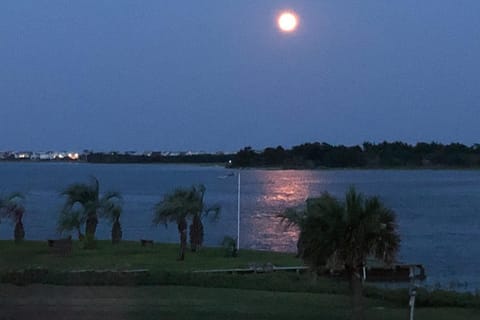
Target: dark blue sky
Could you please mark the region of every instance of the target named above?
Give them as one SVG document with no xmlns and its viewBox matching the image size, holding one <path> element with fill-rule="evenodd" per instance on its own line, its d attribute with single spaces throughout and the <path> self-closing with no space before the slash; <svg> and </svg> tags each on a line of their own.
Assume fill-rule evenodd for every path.
<svg viewBox="0 0 480 320">
<path fill-rule="evenodd" d="M 0 150 L 14 149 L 177 150 L 235 151 L 248 144 L 256 148 L 279 145 L 289 146 L 309 141 L 324 141 L 335 144 L 357 144 L 366 141 L 400 140 L 408 142 L 426 141 L 479 143 L 480 84 L 480 0 L 326 1 L 227 1 L 223 0 L 187 1 L 39 1 L 0 1 Z M 276 16 L 281 9 L 294 9 L 301 18 L 300 27 L 294 34 L 286 35 L 279 32 L 275 24 Z"/>
</svg>

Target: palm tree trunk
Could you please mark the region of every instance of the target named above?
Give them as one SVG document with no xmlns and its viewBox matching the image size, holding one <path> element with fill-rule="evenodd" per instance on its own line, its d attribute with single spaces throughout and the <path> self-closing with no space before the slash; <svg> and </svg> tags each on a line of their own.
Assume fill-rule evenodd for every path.
<svg viewBox="0 0 480 320">
<path fill-rule="evenodd" d="M 111 235 L 112 239 L 112 244 L 118 244 L 120 241 L 122 237 L 122 232 L 120 222 L 117 220 L 113 223 Z"/>
<path fill-rule="evenodd" d="M 84 249 L 95 249 L 96 247 L 95 236 L 96 228 L 98 223 L 98 219 L 96 213 L 97 212 L 92 212 L 88 214 L 86 222 L 86 232 L 85 236 Z"/>
<path fill-rule="evenodd" d="M 15 213 L 15 222 L 16 220 L 14 231 L 14 239 L 16 243 L 18 243 L 22 241 L 24 239 L 25 235 L 24 227 L 22 222 L 23 214 L 23 210 L 16 210 Z"/>
<path fill-rule="evenodd" d="M 199 214 L 195 214 L 192 220 L 192 224 L 190 226 L 190 236 L 191 250 L 192 252 L 196 252 L 201 246 L 203 242 L 203 236 L 204 234 L 203 229 L 203 225 Z"/>
<path fill-rule="evenodd" d="M 363 290 L 360 272 L 357 267 L 357 269 L 350 270 L 349 274 L 350 282 L 350 286 L 352 293 L 352 320 L 364 320 L 363 297 Z"/>
<path fill-rule="evenodd" d="M 183 261 L 185 258 L 185 253 L 187 245 L 187 223 L 185 217 L 178 222 L 178 229 L 180 236 L 180 251 L 178 259 L 179 261 Z"/>
<path fill-rule="evenodd" d="M 82 233 L 79 226 L 78 228 L 77 226 L 77 232 L 79 241 L 83 241 L 85 237 Z"/>
<path fill-rule="evenodd" d="M 303 242 L 303 234 L 300 230 L 299 236 L 297 242 L 297 252 L 296 257 L 298 258 L 302 258 L 303 256 L 304 249 L 302 248 L 304 247 Z"/>
<path fill-rule="evenodd" d="M 18 220 L 16 224 L 15 223 L 14 236 L 15 242 L 18 243 L 24 240 L 25 233 L 23 224 L 21 220 Z"/>
<path fill-rule="evenodd" d="M 89 213 L 86 222 L 86 233 L 85 231 L 86 236 L 90 236 L 93 239 L 95 236 L 98 220 L 96 213 Z"/>
</svg>

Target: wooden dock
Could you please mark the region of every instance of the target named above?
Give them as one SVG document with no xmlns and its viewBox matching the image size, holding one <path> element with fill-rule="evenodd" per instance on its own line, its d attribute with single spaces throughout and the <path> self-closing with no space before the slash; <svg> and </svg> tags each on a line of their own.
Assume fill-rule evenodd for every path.
<svg viewBox="0 0 480 320">
<path fill-rule="evenodd" d="M 367 282 L 409 282 L 412 278 L 416 280 L 424 280 L 426 277 L 424 266 L 420 264 L 396 264 L 390 267 L 382 266 L 366 266 L 364 275 Z M 308 271 L 309 267 L 305 266 L 299 266 L 281 267 L 275 266 L 269 263 L 265 264 L 256 264 L 254 263 L 245 268 L 213 269 L 192 271 L 195 273 L 212 273 L 243 274 L 259 273 L 278 272 L 295 272 L 298 274 Z M 335 277 L 346 277 L 344 270 L 331 270 L 324 275 Z"/>
<path fill-rule="evenodd" d="M 202 270 L 197 270 L 192 273 L 224 273 L 237 274 L 260 273 L 264 273 L 281 271 L 286 272 L 295 272 L 298 274 L 305 271 L 309 269 L 308 267 L 304 266 L 280 267 L 275 266 L 270 264 L 251 264 L 249 267 L 245 268 L 216 269 Z"/>
</svg>

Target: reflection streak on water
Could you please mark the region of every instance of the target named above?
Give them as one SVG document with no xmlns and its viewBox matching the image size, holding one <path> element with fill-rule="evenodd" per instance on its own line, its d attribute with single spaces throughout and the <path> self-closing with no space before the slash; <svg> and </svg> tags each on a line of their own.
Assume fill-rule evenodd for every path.
<svg viewBox="0 0 480 320">
<path fill-rule="evenodd" d="M 281 223 L 281 219 L 278 215 L 283 212 L 286 208 L 302 206 L 305 200 L 312 195 L 314 183 L 318 183 L 321 181 L 312 181 L 316 178 L 311 171 L 282 171 L 280 175 L 278 171 L 255 171 L 257 181 L 263 181 L 260 194 L 256 194 L 254 199 L 255 207 L 251 209 L 253 214 L 245 215 L 245 221 L 241 222 L 244 228 L 242 246 L 258 249 L 268 249 L 278 251 L 290 251 L 295 250 L 298 236 L 298 229 L 294 227 L 287 228 L 286 225 Z M 268 247 L 264 246 L 268 243 Z"/>
</svg>

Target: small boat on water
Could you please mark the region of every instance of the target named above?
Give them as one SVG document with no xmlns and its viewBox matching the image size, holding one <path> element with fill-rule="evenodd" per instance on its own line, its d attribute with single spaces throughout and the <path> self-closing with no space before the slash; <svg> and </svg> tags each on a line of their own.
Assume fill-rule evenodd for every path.
<svg viewBox="0 0 480 320">
<path fill-rule="evenodd" d="M 233 172 L 231 172 L 225 175 L 219 176 L 217 177 L 221 179 L 226 179 L 226 178 L 235 176 L 235 173 Z"/>
</svg>

